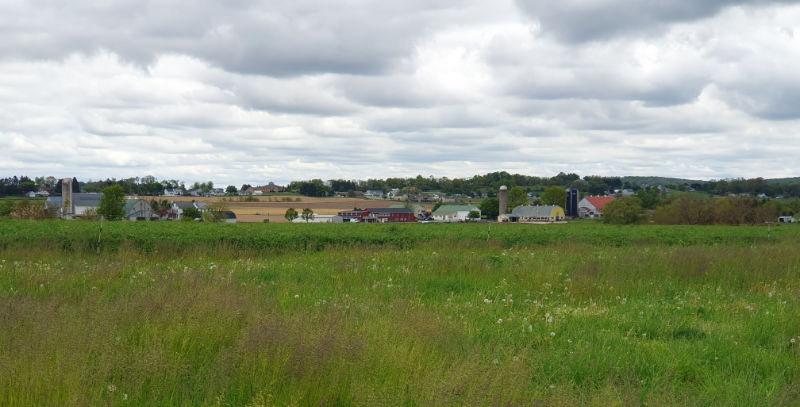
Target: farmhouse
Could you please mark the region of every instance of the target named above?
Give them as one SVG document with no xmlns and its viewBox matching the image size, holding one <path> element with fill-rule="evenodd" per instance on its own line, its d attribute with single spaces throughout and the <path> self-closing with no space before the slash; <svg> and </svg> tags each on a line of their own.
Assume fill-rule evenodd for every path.
<svg viewBox="0 0 800 407">
<path fill-rule="evenodd" d="M 564 221 L 566 215 L 563 208 L 559 206 L 526 206 L 518 206 L 513 209 L 511 214 L 508 217 L 510 221 L 522 223 L 551 223 Z"/>
<path fill-rule="evenodd" d="M 475 210 L 478 214 L 478 218 L 480 218 L 480 210 L 478 207 L 469 205 L 442 205 L 433 212 L 432 216 L 435 221 L 444 222 L 463 222 L 469 220 L 469 213 Z"/>
<path fill-rule="evenodd" d="M 364 198 L 382 199 L 384 198 L 384 193 L 380 190 L 367 190 L 364 194 Z"/>
<path fill-rule="evenodd" d="M 578 212 L 580 218 L 598 218 L 602 216 L 603 207 L 609 202 L 614 200 L 614 197 L 584 197 L 578 204 Z"/>
</svg>

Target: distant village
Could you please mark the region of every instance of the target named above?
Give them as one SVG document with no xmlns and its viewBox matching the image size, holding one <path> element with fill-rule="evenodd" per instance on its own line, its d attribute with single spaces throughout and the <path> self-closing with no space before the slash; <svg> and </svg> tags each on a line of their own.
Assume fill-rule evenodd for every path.
<svg viewBox="0 0 800 407">
<path fill-rule="evenodd" d="M 55 179 L 51 177 L 31 179 L 26 177 L 0 179 L 0 195 L 44 199 L 44 207 L 57 217 L 65 219 L 97 219 L 104 188 L 119 184 L 125 191 L 123 219 L 133 221 L 213 220 L 218 222 L 235 223 L 239 220 L 236 213 L 217 202 L 251 202 L 280 200 L 286 204 L 285 220 L 294 223 L 394 223 L 411 222 L 432 223 L 495 222 L 541 224 L 558 224 L 570 219 L 602 219 L 607 204 L 621 198 L 637 198 L 642 211 L 653 211 L 667 195 L 696 193 L 726 197 L 746 197 L 759 200 L 759 205 L 769 203 L 776 208 L 778 222 L 791 223 L 799 211 L 797 198 L 788 199 L 800 195 L 800 180 L 767 181 L 762 179 L 709 181 L 704 183 L 649 177 L 582 177 L 562 173 L 550 178 L 529 177 L 501 172 L 477 176 L 470 179 L 421 178 L 356 181 L 334 180 L 295 181 L 286 186 L 269 182 L 264 185 L 218 188 L 211 182 L 195 184 L 189 187 L 177 181 L 157 181 L 153 177 L 80 183 L 74 178 Z M 351 208 L 330 213 L 316 213 L 307 207 L 297 212 L 292 202 L 300 202 L 302 197 L 341 199 L 344 208 L 346 199 L 352 199 Z M 556 189 L 556 196 L 547 196 L 550 189 Z M 770 215 L 758 215 L 768 219 Z"/>
</svg>

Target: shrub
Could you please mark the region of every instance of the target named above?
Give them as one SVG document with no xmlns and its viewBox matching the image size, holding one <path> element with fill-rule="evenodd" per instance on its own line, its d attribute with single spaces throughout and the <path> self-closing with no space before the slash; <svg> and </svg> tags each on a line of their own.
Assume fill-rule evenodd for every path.
<svg viewBox="0 0 800 407">
<path fill-rule="evenodd" d="M 631 224 L 638 223 L 642 217 L 642 207 L 641 200 L 635 197 L 627 197 L 623 198 L 619 198 L 609 202 L 603 207 L 603 222 L 614 224 Z"/>
</svg>

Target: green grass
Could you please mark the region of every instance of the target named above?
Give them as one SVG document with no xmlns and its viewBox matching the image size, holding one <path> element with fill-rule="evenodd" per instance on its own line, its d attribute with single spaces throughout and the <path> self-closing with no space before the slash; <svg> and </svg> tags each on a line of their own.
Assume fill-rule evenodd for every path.
<svg viewBox="0 0 800 407">
<path fill-rule="evenodd" d="M 226 225 L 187 222 L 104 222 L 100 247 L 103 251 L 112 251 L 129 244 L 143 251 L 166 250 L 216 250 L 220 248 L 239 250 L 320 250 L 333 247 L 377 246 L 412 247 L 422 244 L 497 244 L 509 247 L 517 245 L 546 245 L 573 242 L 604 246 L 623 246 L 647 244 L 660 244 L 684 246 L 721 244 L 746 245 L 769 241 L 796 241 L 800 236 L 800 225 L 764 226 L 711 226 L 707 227 L 648 225 L 619 226 L 580 221 L 564 225 L 468 224 L 265 224 L 247 223 Z M 51 247 L 73 250 L 96 251 L 100 226 L 98 222 L 69 221 L 19 222 L 0 219 L 0 248 Z"/>
<path fill-rule="evenodd" d="M 0 405 L 220 405 L 227 406 L 318 405 L 798 405 L 800 398 L 800 256 L 796 227 L 772 228 L 773 240 L 766 240 L 766 228 L 663 227 L 617 227 L 589 223 L 561 228 L 492 227 L 492 239 L 486 240 L 486 225 L 284 225 L 201 225 L 104 223 L 104 233 L 116 248 L 66 247 L 58 242 L 77 242 L 95 233 L 97 224 L 78 222 L 0 223 L 4 244 L 0 255 Z M 262 233 L 290 242 L 303 238 L 312 249 L 261 243 Z M 336 226 L 344 226 L 337 241 L 328 241 Z M 154 247 L 142 242 L 167 241 Z M 53 230 L 52 239 L 39 228 Z M 239 233 L 240 244 L 229 243 Z"/>
</svg>

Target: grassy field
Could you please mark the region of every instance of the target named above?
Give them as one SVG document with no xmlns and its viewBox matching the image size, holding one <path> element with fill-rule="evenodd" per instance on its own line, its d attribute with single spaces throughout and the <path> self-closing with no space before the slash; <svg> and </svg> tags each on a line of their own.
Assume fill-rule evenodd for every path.
<svg viewBox="0 0 800 407">
<path fill-rule="evenodd" d="M 234 225 L 179 223 L 104 223 L 103 242 L 97 252 L 97 222 L 13 222 L 0 223 L 0 405 L 184 405 L 239 406 L 326 405 L 620 405 L 797 406 L 800 399 L 800 229 L 791 225 L 770 229 L 763 227 L 619 227 L 589 223 L 544 227 L 512 225 L 487 225 Z"/>
</svg>

